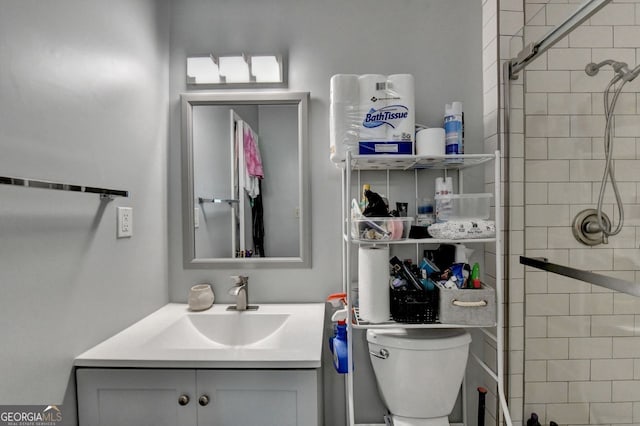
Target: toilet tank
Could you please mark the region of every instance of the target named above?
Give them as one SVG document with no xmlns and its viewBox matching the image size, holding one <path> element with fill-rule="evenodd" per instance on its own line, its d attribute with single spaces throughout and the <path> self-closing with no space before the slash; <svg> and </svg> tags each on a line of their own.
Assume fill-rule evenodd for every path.
<svg viewBox="0 0 640 426">
<path fill-rule="evenodd" d="M 371 360 L 380 394 L 391 414 L 408 417 L 425 418 L 448 416 L 453 408 L 465 373 L 471 336 L 465 329 L 369 329 L 367 335 Z"/>
</svg>

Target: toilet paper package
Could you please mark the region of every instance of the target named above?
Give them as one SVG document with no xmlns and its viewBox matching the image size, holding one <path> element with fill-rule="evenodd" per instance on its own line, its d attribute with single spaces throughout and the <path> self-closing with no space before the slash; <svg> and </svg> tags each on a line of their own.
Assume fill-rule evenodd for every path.
<svg viewBox="0 0 640 426">
<path fill-rule="evenodd" d="M 409 74 L 399 74 L 387 76 L 379 74 L 365 74 L 361 75 L 339 74 L 331 77 L 330 92 L 330 158 L 334 163 L 344 162 L 347 150 L 359 155 L 399 154 L 412 155 L 414 151 L 415 135 L 415 85 L 413 76 Z"/>
</svg>

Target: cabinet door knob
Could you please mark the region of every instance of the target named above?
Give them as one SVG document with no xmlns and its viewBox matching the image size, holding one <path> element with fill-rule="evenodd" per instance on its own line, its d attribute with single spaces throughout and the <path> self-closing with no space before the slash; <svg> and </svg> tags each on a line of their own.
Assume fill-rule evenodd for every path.
<svg viewBox="0 0 640 426">
<path fill-rule="evenodd" d="M 190 399 L 188 395 L 183 394 L 183 395 L 180 396 L 178 400 L 179 405 L 184 406 L 185 406 L 189 403 Z"/>
<path fill-rule="evenodd" d="M 199 401 L 198 401 L 201 406 L 205 406 L 209 404 L 210 401 L 208 396 L 206 395 L 202 395 L 201 397 L 200 395 Z"/>
</svg>

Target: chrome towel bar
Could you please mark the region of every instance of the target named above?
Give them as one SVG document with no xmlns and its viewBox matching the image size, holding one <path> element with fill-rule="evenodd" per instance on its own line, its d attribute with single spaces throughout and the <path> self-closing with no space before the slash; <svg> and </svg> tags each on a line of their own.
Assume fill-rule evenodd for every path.
<svg viewBox="0 0 640 426">
<path fill-rule="evenodd" d="M 110 200 L 115 196 L 122 197 L 128 197 L 130 192 L 123 190 L 118 190 L 95 187 L 67 184 L 31 179 L 0 176 L 0 184 L 46 189 L 74 192 L 82 192 L 86 193 L 99 194 L 100 198 Z"/>
</svg>

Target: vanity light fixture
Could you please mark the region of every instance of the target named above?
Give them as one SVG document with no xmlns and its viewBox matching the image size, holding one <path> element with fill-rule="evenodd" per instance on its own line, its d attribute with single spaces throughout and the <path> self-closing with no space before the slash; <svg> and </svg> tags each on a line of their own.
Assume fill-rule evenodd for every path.
<svg viewBox="0 0 640 426">
<path fill-rule="evenodd" d="M 236 85 L 245 87 L 255 85 L 281 85 L 285 82 L 283 60 L 281 55 L 250 55 L 244 54 L 215 56 L 211 54 L 207 56 L 187 57 L 187 84 L 194 85 Z"/>
</svg>

